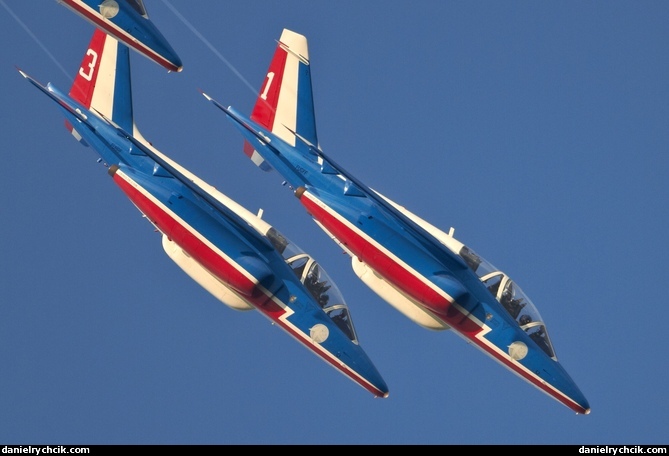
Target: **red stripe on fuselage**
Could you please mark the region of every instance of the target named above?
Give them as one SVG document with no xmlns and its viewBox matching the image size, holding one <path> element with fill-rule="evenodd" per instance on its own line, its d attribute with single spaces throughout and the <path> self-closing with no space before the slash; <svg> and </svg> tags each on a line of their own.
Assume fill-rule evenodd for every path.
<svg viewBox="0 0 669 456">
<path fill-rule="evenodd" d="M 168 236 L 204 267 L 226 284 L 233 280 L 236 288 L 240 287 L 254 291 L 248 295 L 244 295 L 243 299 L 247 300 L 257 309 L 281 327 L 295 339 L 346 376 L 376 396 L 382 396 L 386 393 L 379 390 L 325 349 L 319 344 L 315 343 L 303 333 L 284 321 L 287 311 L 280 305 L 275 302 L 272 296 L 266 293 L 264 288 L 258 287 L 242 273 L 237 266 L 227 261 L 203 242 L 170 213 L 158 205 L 139 190 L 140 186 L 123 173 L 117 171 L 113 176 L 113 180 L 146 217 L 163 233 Z"/>
<path fill-rule="evenodd" d="M 273 319 L 278 319 L 286 311 L 275 303 L 269 295 L 251 279 L 241 272 L 241 267 L 227 260 L 199 238 L 172 215 L 154 202 L 138 189 L 139 185 L 131 183 L 130 179 L 120 172 L 116 172 L 113 178 L 115 182 L 144 215 L 164 234 L 176 243 L 193 258 L 224 283 L 243 294 L 243 299 L 249 300 L 254 306 Z"/>
<path fill-rule="evenodd" d="M 416 301 L 423 303 L 425 308 L 448 325 L 452 327 L 457 327 L 459 331 L 472 337 L 481 331 L 481 326 L 467 316 L 458 305 L 425 283 L 420 277 L 408 270 L 394 258 L 363 237 L 356 231 L 326 210 L 311 194 L 305 193 L 300 200 L 310 214 L 322 224 L 361 260 Z"/>
<path fill-rule="evenodd" d="M 536 387 L 578 413 L 586 413 L 579 405 L 532 373 L 520 364 L 512 360 L 509 356 L 483 337 L 483 324 L 466 314 L 464 309 L 438 293 L 384 252 L 364 238 L 360 233 L 326 210 L 326 205 L 307 192 L 299 198 L 309 214 L 313 217 L 360 259 L 416 301 L 425 303 L 425 308 L 487 354 Z"/>
</svg>

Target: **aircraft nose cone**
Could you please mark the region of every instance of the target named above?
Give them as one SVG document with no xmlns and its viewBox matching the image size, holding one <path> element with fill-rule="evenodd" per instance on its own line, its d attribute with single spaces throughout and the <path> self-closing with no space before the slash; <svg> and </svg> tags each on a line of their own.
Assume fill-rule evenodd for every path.
<svg viewBox="0 0 669 456">
<path fill-rule="evenodd" d="M 143 37 L 141 41 L 162 58 L 166 62 L 158 62 L 163 66 L 167 67 L 170 71 L 181 72 L 183 68 L 183 64 L 181 59 L 164 36 L 151 21 L 146 21 L 139 24 L 137 28 L 132 31 L 131 34 Z"/>
<path fill-rule="evenodd" d="M 548 382 L 555 388 L 551 394 L 556 399 L 577 413 L 585 415 L 589 414 L 591 410 L 590 404 L 573 380 L 562 367 L 562 366 L 558 364 L 559 372 L 563 375 L 554 379 L 554 382 Z"/>
<path fill-rule="evenodd" d="M 585 398 L 581 398 L 583 399 L 577 402 L 579 408 L 580 409 L 575 411 L 580 414 L 586 415 L 590 414 L 591 410 L 589 403 Z"/>
<path fill-rule="evenodd" d="M 340 352 L 337 356 L 342 364 L 343 371 L 354 381 L 370 392 L 376 397 L 387 398 L 389 394 L 389 388 L 380 373 L 371 360 L 361 347 L 357 346 L 353 352 Z"/>
</svg>

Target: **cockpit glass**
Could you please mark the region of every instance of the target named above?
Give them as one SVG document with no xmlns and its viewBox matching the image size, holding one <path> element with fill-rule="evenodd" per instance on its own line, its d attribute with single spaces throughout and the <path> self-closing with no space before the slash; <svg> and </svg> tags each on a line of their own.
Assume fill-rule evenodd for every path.
<svg viewBox="0 0 669 456">
<path fill-rule="evenodd" d="M 507 279 L 502 292 L 499 298 L 499 301 L 514 319 L 518 319 L 521 312 L 527 305 L 529 302 L 522 292 L 512 281 Z M 523 315 L 527 315 L 526 311 Z M 527 310 L 531 312 L 531 309 Z"/>
<path fill-rule="evenodd" d="M 557 360 L 545 326 L 542 319 L 533 303 L 516 283 L 511 280 L 508 276 L 481 257 L 465 246 L 461 250 L 460 254 L 471 269 L 475 272 L 491 293 L 500 303 L 507 312 L 541 349 L 552 358 Z"/>
<path fill-rule="evenodd" d="M 555 354 L 544 325 L 540 322 L 533 322 L 526 325 L 521 326 L 527 333 L 532 340 L 547 354 L 551 357 L 555 359 Z"/>
<path fill-rule="evenodd" d="M 486 277 L 484 281 L 482 278 L 482 281 L 486 286 L 490 292 L 493 296 L 497 297 L 499 290 L 500 285 L 502 280 L 504 276 L 503 273 L 498 273 L 496 274 L 492 274 Z"/>
<path fill-rule="evenodd" d="M 299 256 L 294 259 L 290 264 L 291 267 L 297 276 L 301 278 L 304 274 L 304 271 L 308 261 L 309 257 L 305 255 L 306 256 Z"/>
<path fill-rule="evenodd" d="M 353 327 L 350 320 L 350 316 L 348 310 L 345 306 L 340 305 L 336 305 L 324 309 L 328 315 L 343 332 L 353 341 L 357 340 Z"/>
<path fill-rule="evenodd" d="M 468 266 L 481 278 L 495 271 L 498 271 L 498 269 L 486 260 L 478 255 L 472 250 L 467 247 L 468 246 L 463 246 L 460 252 L 460 256 L 464 259 Z"/>
<path fill-rule="evenodd" d="M 148 18 L 146 10 L 143 3 L 143 0 L 127 0 L 127 3 L 136 11 L 141 15 Z"/>
<path fill-rule="evenodd" d="M 303 284 L 323 310 L 332 320 L 354 343 L 358 342 L 357 337 L 348 308 L 340 291 L 324 269 L 311 257 L 294 244 L 290 242 L 272 227 L 267 234 L 270 241 L 281 254 Z"/>
<path fill-rule="evenodd" d="M 517 321 L 519 325 L 544 352 L 554 359 L 556 359 L 555 353 L 547 333 L 546 328 L 538 311 L 532 302 L 517 284 L 510 279 L 505 274 L 503 276 L 501 289 L 498 291 L 497 298 L 510 315 Z"/>
<path fill-rule="evenodd" d="M 319 263 L 312 262 L 310 266 L 303 283 L 321 307 L 325 308 L 328 304 L 330 299 L 330 295 L 329 291 L 332 286 L 318 264 Z"/>
</svg>

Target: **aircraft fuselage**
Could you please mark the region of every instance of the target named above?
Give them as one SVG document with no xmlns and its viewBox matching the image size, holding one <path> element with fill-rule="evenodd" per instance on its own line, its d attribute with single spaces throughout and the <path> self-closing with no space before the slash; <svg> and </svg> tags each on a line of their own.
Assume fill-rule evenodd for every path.
<svg viewBox="0 0 669 456">
<path fill-rule="evenodd" d="M 433 318 L 411 318 L 429 329 L 451 329 L 518 376 L 578 413 L 589 414 L 589 405 L 576 385 L 551 352 L 531 338 L 486 286 L 459 253 L 451 249 L 383 197 L 366 186 L 331 160 L 321 151 L 296 139 L 293 145 L 231 108 L 225 108 L 215 102 L 234 121 L 244 136 L 271 166 L 281 174 L 312 218 L 353 258 L 354 268 L 356 260 L 362 263 L 378 277 L 378 283 L 396 291 L 384 295 L 367 282 L 377 293 L 407 315 L 424 312 Z"/>
</svg>

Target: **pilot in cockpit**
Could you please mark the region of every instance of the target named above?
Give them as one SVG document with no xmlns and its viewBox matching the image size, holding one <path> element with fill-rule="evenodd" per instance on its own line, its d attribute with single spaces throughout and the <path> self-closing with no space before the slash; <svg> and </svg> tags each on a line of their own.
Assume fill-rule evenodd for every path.
<svg viewBox="0 0 669 456">
<path fill-rule="evenodd" d="M 329 299 L 327 292 L 330 288 L 326 281 L 318 281 L 318 270 L 317 265 L 309 274 L 305 280 L 304 283 L 306 287 L 317 301 L 321 307 L 325 307 L 328 303 Z"/>
<path fill-rule="evenodd" d="M 521 327 L 528 324 L 532 322 L 532 318 L 528 315 L 522 315 L 519 320 L 519 323 Z"/>
<path fill-rule="evenodd" d="M 514 294 L 513 286 L 510 281 L 508 287 L 504 291 L 501 297 L 500 302 L 506 309 L 513 318 L 517 318 L 518 315 L 525 305 L 522 301 L 522 299 L 517 299 L 514 297 L 515 293 Z"/>
<path fill-rule="evenodd" d="M 553 358 L 554 354 L 553 350 L 547 338 L 544 325 L 540 322 L 536 322 L 532 324 L 533 320 L 529 315 L 525 314 L 520 317 L 519 322 L 521 328 L 525 330 L 533 341 L 545 352 Z"/>
</svg>

